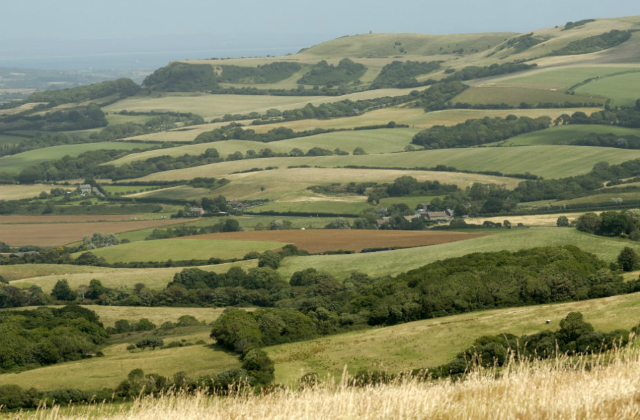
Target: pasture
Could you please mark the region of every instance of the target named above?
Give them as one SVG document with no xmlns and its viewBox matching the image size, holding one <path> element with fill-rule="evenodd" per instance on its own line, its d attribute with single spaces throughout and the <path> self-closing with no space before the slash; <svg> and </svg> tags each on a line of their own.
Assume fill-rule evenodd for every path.
<svg viewBox="0 0 640 420">
<path fill-rule="evenodd" d="M 185 267 L 149 268 L 143 269 L 105 268 L 91 266 L 85 272 L 76 272 L 72 269 L 58 270 L 66 272 L 30 277 L 11 281 L 11 285 L 18 287 L 28 287 L 32 285 L 37 285 L 46 293 L 50 293 L 57 281 L 63 278 L 67 280 L 71 288 L 75 290 L 82 285 L 88 286 L 91 280 L 96 279 L 101 281 L 103 286 L 116 289 L 123 287 L 131 289 L 138 283 L 144 284 L 146 288 L 154 290 L 163 290 L 173 279 L 174 275 L 185 269 Z M 257 266 L 257 260 L 250 260 L 233 263 L 205 266 L 199 266 L 198 268 L 205 271 L 220 273 L 226 273 L 231 267 L 238 266 L 246 270 Z M 68 267 L 79 267 L 77 266 L 64 266 Z"/>
<path fill-rule="evenodd" d="M 530 86 L 536 88 L 565 90 L 575 85 L 590 79 L 596 78 L 597 79 L 602 78 L 625 71 L 633 70 L 637 67 L 629 66 L 622 67 L 613 65 L 593 66 L 585 65 L 587 66 L 565 66 L 558 68 L 553 67 L 536 69 L 528 72 L 524 75 L 509 75 L 501 77 L 494 82 L 500 85 L 523 86 Z M 603 96 L 608 97 L 608 95 Z"/>
<path fill-rule="evenodd" d="M 17 200 L 36 197 L 42 192 L 49 193 L 52 188 L 52 185 L 38 184 L 31 185 L 0 185 L 0 200 Z M 2 223 L 4 216 L 0 216 L 0 223 Z"/>
<path fill-rule="evenodd" d="M 497 145 L 504 146 L 521 146 L 544 145 L 564 145 L 572 141 L 586 136 L 591 133 L 604 134 L 610 133 L 620 136 L 634 135 L 640 137 L 640 129 L 601 125 L 570 125 L 556 126 L 543 130 L 522 134 L 503 141 L 485 145 L 488 147 Z"/>
<path fill-rule="evenodd" d="M 498 228 L 492 230 L 495 234 L 460 242 L 436 245 L 425 247 L 346 255 L 325 255 L 302 257 L 291 257 L 283 260 L 279 270 L 284 278 L 289 278 L 293 273 L 310 267 L 322 269 L 341 279 L 348 277 L 352 271 L 359 271 L 373 276 L 396 275 L 438 260 L 462 256 L 474 252 L 491 252 L 505 250 L 512 251 L 536 247 L 550 246 L 574 245 L 584 250 L 595 254 L 607 262 L 614 261 L 622 249 L 628 246 L 640 253 L 640 245 L 628 240 L 590 235 L 571 228 L 543 227 L 533 227 L 531 228 L 516 228 L 509 230 Z"/>
<path fill-rule="evenodd" d="M 588 94 L 608 97 L 612 99 L 611 106 L 635 106 L 636 100 L 640 99 L 640 91 L 635 87 L 640 86 L 640 70 L 635 72 L 608 77 L 597 80 L 575 89 L 577 94 Z"/>
<path fill-rule="evenodd" d="M 350 165 L 378 168 L 399 168 L 434 167 L 438 165 L 446 165 L 460 170 L 481 171 L 498 171 L 504 174 L 522 174 L 526 172 L 546 178 L 558 178 L 588 173 L 596 163 L 603 161 L 613 164 L 640 158 L 640 151 L 598 147 L 541 145 L 526 147 L 489 147 L 434 150 L 378 155 L 303 157 L 291 158 L 266 158 L 258 161 L 250 160 L 220 163 L 157 173 L 141 178 L 146 181 L 155 181 L 186 180 L 201 176 L 228 178 L 233 182 L 217 191 L 238 187 L 241 177 L 244 182 L 254 176 L 264 179 L 263 187 L 274 188 L 271 183 L 283 178 L 276 171 L 230 175 L 233 172 L 259 167 L 276 166 L 280 168 L 304 165 L 328 168 L 342 167 Z M 431 176 L 445 183 L 465 184 L 458 180 L 465 175 L 445 172 L 422 172 L 427 176 Z M 514 187 L 520 181 L 512 178 L 495 177 L 493 182 Z M 331 181 L 317 176 L 315 184 L 339 181 Z M 364 181 L 357 174 L 354 178 L 344 177 L 341 180 Z M 468 175 L 470 183 L 476 182 L 470 178 L 480 181 L 477 175 Z M 416 176 L 407 172 L 401 174 Z M 227 197 L 235 195 L 222 193 Z"/>
<path fill-rule="evenodd" d="M 31 245 L 48 246 L 59 246 L 82 240 L 85 235 L 91 236 L 94 232 L 109 233 L 119 233 L 155 227 L 166 226 L 184 222 L 184 219 L 142 220 L 90 222 L 42 223 L 3 223 L 5 216 L 1 216 L 0 221 L 0 237 L 3 242 L 13 246 Z M 106 216 L 89 216 L 95 219 L 102 219 Z"/>
<path fill-rule="evenodd" d="M 460 102 L 474 105 L 495 104 L 506 104 L 512 106 L 518 106 L 522 103 L 531 104 L 547 103 L 562 104 L 566 102 L 573 102 L 594 103 L 604 105 L 605 99 L 601 97 L 595 97 L 588 95 L 570 95 L 560 91 L 547 89 L 541 89 L 522 87 L 500 86 L 477 86 L 466 90 L 451 100 L 451 102 L 456 103 Z"/>
<path fill-rule="evenodd" d="M 452 109 L 425 113 L 421 108 L 404 108 L 390 107 L 365 113 L 358 116 L 324 120 L 310 119 L 254 126 L 248 127 L 259 133 L 263 133 L 278 127 L 287 127 L 297 131 L 311 130 L 316 128 L 335 129 L 350 129 L 357 127 L 386 124 L 390 121 L 416 128 L 425 129 L 437 125 L 453 125 L 465 122 L 468 119 L 476 119 L 486 117 L 505 117 L 509 115 L 524 116 L 535 118 L 542 116 L 548 116 L 554 119 L 563 114 L 572 114 L 580 110 L 588 114 L 600 110 L 600 108 L 577 108 L 486 110 Z M 200 133 L 212 130 L 228 123 L 215 123 L 202 125 L 183 129 L 132 137 L 131 140 L 139 140 L 159 142 L 192 142 Z"/>
<path fill-rule="evenodd" d="M 147 144 L 118 141 L 116 142 L 105 142 L 78 144 L 48 147 L 29 151 L 13 155 L 0 157 L 0 168 L 5 172 L 11 172 L 16 173 L 29 166 L 47 161 L 59 159 L 67 155 L 74 157 L 79 155 L 85 152 L 106 149 L 128 150 L 149 148 L 154 146 Z"/>
<path fill-rule="evenodd" d="M 352 250 L 358 252 L 366 248 L 401 247 L 416 247 L 462 241 L 485 236 L 484 234 L 477 234 L 454 232 L 417 231 L 356 230 L 340 230 L 319 229 L 315 230 L 287 230 L 219 233 L 193 236 L 183 238 L 183 240 L 240 241 L 275 241 L 283 243 L 291 243 L 300 249 L 313 253 L 342 250 Z"/>
<path fill-rule="evenodd" d="M 224 241 L 192 240 L 180 239 L 170 239 L 138 242 L 96 249 L 91 252 L 97 256 L 105 258 L 109 262 L 156 261 L 165 261 L 170 259 L 175 261 L 188 260 L 207 260 L 211 258 L 232 259 L 240 259 L 248 253 L 254 251 L 261 252 L 280 248 L 287 244 L 275 241 L 264 242 L 256 241 Z M 76 258 L 81 254 L 77 253 L 71 255 Z"/>
</svg>

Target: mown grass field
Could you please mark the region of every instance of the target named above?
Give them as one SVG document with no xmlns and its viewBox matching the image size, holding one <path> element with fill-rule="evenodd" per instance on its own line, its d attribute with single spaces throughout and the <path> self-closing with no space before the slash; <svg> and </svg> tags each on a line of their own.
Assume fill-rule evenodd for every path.
<svg viewBox="0 0 640 420">
<path fill-rule="evenodd" d="M 456 243 L 435 245 L 424 247 L 372 253 L 343 255 L 327 255 L 303 257 L 291 257 L 283 260 L 279 270 L 284 278 L 289 278 L 293 273 L 310 267 L 319 268 L 332 274 L 339 279 L 345 279 L 355 270 L 372 276 L 395 275 L 443 259 L 462 256 L 474 252 L 492 252 L 504 250 L 512 251 L 536 247 L 549 246 L 575 245 L 588 252 L 592 252 L 604 260 L 610 262 L 614 261 L 622 249 L 628 246 L 640 253 L 640 245 L 629 240 L 601 237 L 580 232 L 573 228 L 533 227 L 532 228 L 494 229 L 495 235 L 478 238 Z"/>
<path fill-rule="evenodd" d="M 0 168 L 5 172 L 19 172 L 26 167 L 47 161 L 59 159 L 67 155 L 74 157 L 84 152 L 105 149 L 132 150 L 137 148 L 144 149 L 151 147 L 151 145 L 139 143 L 117 141 L 119 142 L 106 142 L 79 144 L 47 147 L 0 158 Z"/>
<path fill-rule="evenodd" d="M 306 153 L 310 148 L 319 147 L 333 151 L 338 148 L 351 154 L 356 147 L 362 147 L 366 153 L 376 154 L 383 153 L 401 152 L 410 143 L 414 135 L 418 133 L 419 129 L 379 129 L 330 133 L 307 137 L 298 138 L 267 143 L 241 140 L 233 140 L 174 147 L 176 148 L 154 150 L 128 155 L 109 163 L 118 166 L 135 161 L 148 159 L 154 157 L 166 155 L 173 156 L 181 156 L 185 154 L 198 155 L 203 153 L 210 148 L 214 148 L 219 151 L 220 156 L 225 157 L 229 154 L 239 151 L 246 155 L 247 150 L 253 150 L 257 152 L 263 149 L 270 149 L 276 153 L 288 153 L 294 148 L 298 148 Z"/>
<path fill-rule="evenodd" d="M 566 102 L 578 102 L 604 104 L 606 99 L 601 97 L 594 97 L 590 95 L 569 95 L 564 92 L 555 90 L 530 88 L 525 87 L 499 86 L 484 86 L 480 87 L 473 87 L 466 90 L 451 100 L 454 103 L 468 103 L 473 105 L 484 104 L 500 104 L 504 103 L 511 106 L 518 106 L 522 103 L 530 104 L 547 103 L 554 103 L 563 104 Z"/>
<path fill-rule="evenodd" d="M 604 96 L 612 99 L 611 106 L 634 106 L 637 99 L 640 99 L 640 90 L 636 88 L 640 85 L 640 71 L 637 72 L 619 75 L 605 78 L 592 82 L 580 87 L 575 90 L 577 94 L 587 94 Z"/>
<path fill-rule="evenodd" d="M 0 224 L 0 237 L 4 243 L 14 246 L 30 245 L 49 246 L 60 246 L 81 240 L 86 235 L 91 236 L 94 232 L 109 233 L 117 233 L 177 224 L 186 221 L 179 219 L 165 219 L 163 220 L 143 220 L 92 222 L 70 223 L 38 223 L 30 224 L 24 223 Z"/>
<path fill-rule="evenodd" d="M 50 293 L 58 280 L 63 279 L 67 280 L 72 289 L 76 289 L 82 285 L 88 286 L 91 280 L 95 279 L 100 280 L 105 287 L 116 288 L 127 287 L 131 289 L 138 283 L 144 284 L 148 289 L 159 290 L 166 288 L 167 284 L 172 281 L 175 274 L 180 272 L 187 267 L 153 268 L 143 269 L 126 269 L 90 267 L 85 272 L 74 272 L 73 268 L 58 271 L 52 274 L 29 277 L 9 282 L 16 287 L 29 287 L 36 284 L 46 293 Z M 257 260 L 250 260 L 233 263 L 205 266 L 199 266 L 198 268 L 205 271 L 220 273 L 226 273 L 231 267 L 238 266 L 246 270 L 257 266 Z M 64 266 L 68 267 L 78 267 L 76 266 Z M 11 279 L 5 276 L 9 281 Z"/>
<path fill-rule="evenodd" d="M 527 116 L 534 118 L 541 116 L 548 116 L 554 119 L 563 114 L 572 114 L 579 111 L 589 114 L 601 109 L 599 108 L 521 109 L 497 110 L 484 110 L 452 109 L 426 113 L 420 108 L 404 108 L 392 107 L 372 111 L 353 117 L 324 120 L 311 119 L 254 126 L 249 127 L 259 133 L 263 133 L 278 127 L 287 127 L 297 131 L 311 130 L 316 128 L 349 129 L 356 127 L 385 124 L 390 121 L 408 125 L 412 128 L 429 128 L 435 125 L 453 125 L 465 122 L 468 119 L 484 118 L 486 116 L 503 118 L 508 115 Z M 197 126 L 190 129 L 183 129 L 132 137 L 131 140 L 140 140 L 160 142 L 192 142 L 200 133 L 213 130 L 229 123 L 216 123 Z"/>
<path fill-rule="evenodd" d="M 283 243 L 292 243 L 300 249 L 313 253 L 329 251 L 348 250 L 359 252 L 366 248 L 397 247 L 416 247 L 462 241 L 484 236 L 472 233 L 425 231 L 397 231 L 375 230 L 338 230 L 319 229 L 315 230 L 287 230 L 243 232 L 234 232 L 200 235 L 185 238 L 183 239 L 222 241 L 277 241 Z"/>
<path fill-rule="evenodd" d="M 315 185 L 327 185 L 333 183 L 368 182 L 389 183 L 402 176 L 412 176 L 420 181 L 433 180 L 448 184 L 455 184 L 462 188 L 477 182 L 506 185 L 509 189 L 514 187 L 521 181 L 511 178 L 451 172 L 370 169 L 329 168 L 339 163 L 348 164 L 342 157 L 342 156 L 323 158 L 272 158 L 253 161 L 228 162 L 154 174 L 140 179 L 147 180 L 172 180 L 191 179 L 198 176 L 223 177 L 232 182 L 209 193 L 216 196 L 220 194 L 230 200 L 263 198 L 293 203 L 303 201 L 329 201 L 338 200 L 348 202 L 361 203 L 365 196 L 328 197 L 314 193 L 306 188 Z M 144 194 L 145 197 L 165 197 L 169 194 L 175 193 L 187 198 L 190 191 L 181 187 L 174 190 L 161 190 Z M 262 168 L 272 165 L 281 168 L 276 170 L 231 174 L 229 172 L 253 168 L 256 163 Z M 297 164 L 319 165 L 327 168 L 299 168 L 283 169 L 290 165 Z M 401 164 L 403 160 L 395 158 L 400 154 L 386 155 L 386 160 Z M 354 158 L 354 162 L 364 162 L 357 156 L 343 156 L 347 158 Z M 415 155 L 404 153 L 405 160 Z M 263 207 L 257 207 L 257 212 Z"/>
<path fill-rule="evenodd" d="M 586 80 L 594 78 L 602 78 L 614 74 L 630 70 L 634 70 L 636 67 L 629 65 L 623 67 L 619 66 L 590 66 L 567 66 L 563 68 L 544 68 L 538 69 L 528 72 L 524 75 L 512 75 L 502 76 L 499 81 L 499 84 L 528 86 L 532 85 L 539 88 L 558 89 L 567 89 Z"/>
<path fill-rule="evenodd" d="M 487 146 L 493 146 L 497 145 L 504 146 L 521 146 L 544 145 L 563 145 L 573 140 L 579 139 L 584 137 L 591 133 L 604 134 L 610 133 L 620 136 L 625 136 L 629 135 L 640 136 L 640 130 L 630 128 L 600 125 L 566 125 L 562 126 L 557 126 L 544 130 L 522 134 L 500 142 L 488 144 Z"/>
<path fill-rule="evenodd" d="M 217 191 L 233 188 L 239 194 L 246 194 L 241 188 L 237 190 L 238 184 L 247 183 L 254 175 L 263 179 L 265 188 L 278 188 L 273 183 L 283 180 L 281 171 L 271 171 L 234 175 L 228 175 L 233 172 L 259 167 L 263 168 L 276 166 L 280 168 L 303 165 L 325 167 L 342 167 L 351 165 L 384 168 L 402 168 L 431 167 L 442 165 L 454 167 L 460 170 L 481 171 L 498 171 L 504 174 L 523 174 L 527 172 L 546 178 L 558 178 L 588 173 L 596 163 L 603 161 L 613 164 L 640 158 L 640 151 L 598 147 L 541 145 L 526 147 L 493 147 L 431 150 L 381 155 L 311 157 L 287 158 L 268 158 L 257 161 L 253 160 L 228 162 L 157 173 L 141 178 L 146 181 L 186 180 L 201 176 L 229 178 L 233 182 Z M 455 173 L 437 172 L 432 174 L 442 182 L 463 184 Z M 520 180 L 498 177 L 493 181 L 515 187 Z M 318 174 L 315 184 L 321 184 L 327 176 Z M 360 176 L 341 179 L 360 182 Z M 480 182 L 478 175 L 471 175 Z M 222 194 L 228 197 L 235 194 Z"/>
<path fill-rule="evenodd" d="M 17 200 L 27 198 L 32 198 L 38 196 L 42 191 L 49 193 L 52 187 L 53 186 L 42 184 L 37 184 L 33 185 L 0 185 L 0 200 Z M 2 223 L 3 216 L 0 216 L 0 223 Z"/>
<path fill-rule="evenodd" d="M 175 239 L 160 240 L 139 242 L 97 249 L 91 252 L 97 256 L 105 258 L 109 262 L 156 261 L 165 261 L 170 259 L 175 261 L 196 259 L 205 260 L 212 258 L 230 259 L 242 257 L 252 251 L 261 252 L 280 248 L 287 244 L 274 241 L 270 242 L 248 241 L 223 241 L 189 240 L 179 238 Z M 78 258 L 80 253 L 71 255 Z"/>
</svg>

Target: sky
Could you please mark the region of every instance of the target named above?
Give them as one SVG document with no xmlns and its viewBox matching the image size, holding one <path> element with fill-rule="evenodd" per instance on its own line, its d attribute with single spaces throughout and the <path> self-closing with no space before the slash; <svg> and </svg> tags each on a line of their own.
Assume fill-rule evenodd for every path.
<svg viewBox="0 0 640 420">
<path fill-rule="evenodd" d="M 373 32 L 441 34 L 485 32 L 525 32 L 587 18 L 601 18 L 640 15 L 640 0 L 597 1 L 585 0 L 329 0 L 316 1 L 300 0 L 178 0 L 55 0 L 0 0 L 0 66 L 20 64 L 45 66 L 75 61 L 77 66 L 90 64 L 107 65 L 118 60 L 144 65 L 148 62 L 187 58 L 196 58 L 280 55 L 341 36 Z"/>
</svg>

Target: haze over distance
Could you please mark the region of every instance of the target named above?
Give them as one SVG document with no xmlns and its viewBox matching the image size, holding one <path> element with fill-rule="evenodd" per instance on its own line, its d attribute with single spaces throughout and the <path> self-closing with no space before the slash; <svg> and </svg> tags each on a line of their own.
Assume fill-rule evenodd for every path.
<svg viewBox="0 0 640 420">
<path fill-rule="evenodd" d="M 306 47 L 342 36 L 374 32 L 441 34 L 485 32 L 523 32 L 593 17 L 601 18 L 640 14 L 640 3 L 628 0 L 611 3 L 572 0 L 560 2 L 544 0 L 532 4 L 524 1 L 490 0 L 481 1 L 459 0 L 446 2 L 403 0 L 393 2 L 381 1 L 355 1 L 295 2 L 291 0 L 272 2 L 247 1 L 222 3 L 199 0 L 187 0 L 177 3 L 159 3 L 152 0 L 97 2 L 66 0 L 54 2 L 39 0 L 35 2 L 13 2 L 3 5 L 3 18 L 0 27 L 0 67 L 71 70 L 94 69 L 154 69 L 174 60 L 212 58 L 229 58 L 293 54 Z"/>
</svg>

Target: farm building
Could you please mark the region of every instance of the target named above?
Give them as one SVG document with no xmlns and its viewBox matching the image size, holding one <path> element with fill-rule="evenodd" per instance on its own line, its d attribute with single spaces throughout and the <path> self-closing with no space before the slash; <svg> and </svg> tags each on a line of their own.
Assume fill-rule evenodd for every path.
<svg viewBox="0 0 640 420">
<path fill-rule="evenodd" d="M 78 189 L 81 194 L 91 194 L 92 190 L 92 186 L 89 184 L 83 184 L 79 186 Z"/>
<path fill-rule="evenodd" d="M 205 210 L 203 208 L 197 207 L 192 207 L 190 211 L 190 215 L 193 216 L 201 217 L 202 216 L 205 214 Z"/>
</svg>

